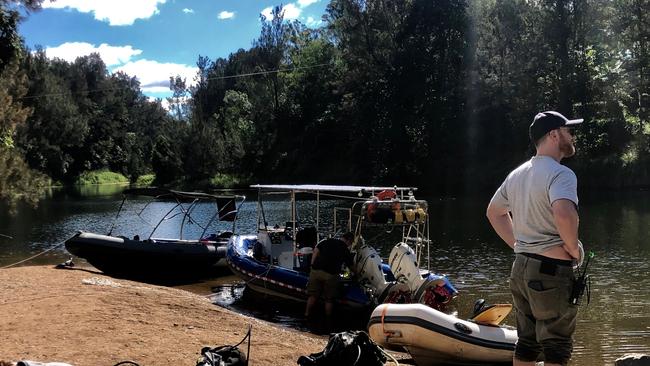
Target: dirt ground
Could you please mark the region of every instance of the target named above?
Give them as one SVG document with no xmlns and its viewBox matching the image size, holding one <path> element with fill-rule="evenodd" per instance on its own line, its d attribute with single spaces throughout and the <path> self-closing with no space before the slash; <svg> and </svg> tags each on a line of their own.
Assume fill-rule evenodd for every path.
<svg viewBox="0 0 650 366">
<path fill-rule="evenodd" d="M 113 365 L 121 361 L 130 360 L 142 365 L 195 365 L 202 347 L 238 343 L 252 324 L 251 365 L 295 364 L 298 357 L 305 352 L 317 352 L 325 346 L 325 338 L 280 328 L 268 323 L 240 315 L 214 305 L 206 298 L 181 290 L 116 279 L 88 270 L 57 270 L 50 267 L 21 267 L 0 270 L 0 322 L 2 338 L 0 345 L 0 359 L 15 361 L 25 359 L 46 362 L 58 361 L 78 365 Z"/>
<path fill-rule="evenodd" d="M 248 326 L 253 325 L 249 365 L 295 365 L 299 356 L 321 351 L 327 343 L 327 337 L 288 329 L 218 307 L 204 297 L 184 290 L 107 277 L 91 269 L 58 269 L 42 266 L 31 266 L 5 269 L 0 269 L 0 363 L 27 360 L 46 362 L 63 362 L 78 366 L 111 366 L 122 361 L 130 360 L 140 365 L 196 365 L 202 346 L 235 345 L 247 334 Z"/>
</svg>

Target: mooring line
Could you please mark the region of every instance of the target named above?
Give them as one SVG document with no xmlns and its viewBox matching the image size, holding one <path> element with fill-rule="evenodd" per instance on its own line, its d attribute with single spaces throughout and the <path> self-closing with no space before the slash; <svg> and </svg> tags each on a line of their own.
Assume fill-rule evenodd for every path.
<svg viewBox="0 0 650 366">
<path fill-rule="evenodd" d="M 25 259 L 12 264 L 7 265 L 0 267 L 0 269 L 4 269 L 9 268 L 28 261 L 33 259 L 44 254 L 61 246 L 65 244 L 65 242 L 62 242 L 56 245 L 37 254 Z"/>
</svg>

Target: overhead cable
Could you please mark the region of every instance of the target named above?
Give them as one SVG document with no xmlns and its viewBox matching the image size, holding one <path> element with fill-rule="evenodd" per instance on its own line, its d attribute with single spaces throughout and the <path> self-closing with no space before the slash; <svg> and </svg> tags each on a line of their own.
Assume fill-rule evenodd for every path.
<svg viewBox="0 0 650 366">
<path fill-rule="evenodd" d="M 306 66 L 296 67 L 273 70 L 266 70 L 255 72 L 241 74 L 231 75 L 212 77 L 204 79 L 206 81 L 221 80 L 253 76 L 289 72 L 320 67 L 329 65 L 329 63 L 323 63 Z M 125 90 L 132 88 L 105 88 L 103 89 L 99 89 L 80 91 L 74 93 L 70 92 L 52 93 L 29 96 L 27 96 L 16 98 L 18 100 L 34 99 L 46 97 L 76 94 L 88 94 L 108 91 Z"/>
</svg>

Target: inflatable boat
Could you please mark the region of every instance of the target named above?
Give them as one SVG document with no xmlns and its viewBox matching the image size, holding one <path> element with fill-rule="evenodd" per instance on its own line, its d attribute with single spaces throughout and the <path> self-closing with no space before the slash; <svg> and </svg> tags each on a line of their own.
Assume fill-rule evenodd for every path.
<svg viewBox="0 0 650 366">
<path fill-rule="evenodd" d="M 489 306 L 470 320 L 463 320 L 455 316 L 449 315 L 422 304 L 380 304 L 372 313 L 368 327 L 371 338 L 380 345 L 386 348 L 396 350 L 406 350 L 412 357 L 418 366 L 441 364 L 487 364 L 512 362 L 517 335 L 516 328 L 499 325 L 512 308 L 510 304 L 504 304 Z"/>
<path fill-rule="evenodd" d="M 227 246 L 226 256 L 227 264 L 234 274 L 244 280 L 247 286 L 256 292 L 266 295 L 302 302 L 307 301 L 307 283 L 310 276 L 304 258 L 295 256 L 290 243 L 284 243 L 285 250 L 282 250 L 283 240 L 275 240 L 274 232 L 270 233 L 274 241 L 273 249 L 278 251 L 269 251 L 267 255 L 259 255 L 257 250 L 266 239 L 270 240 L 266 232 L 261 232 L 257 235 L 234 235 L 230 240 Z M 371 299 L 357 282 L 350 279 L 341 278 L 339 282 L 341 297 L 338 301 L 338 305 L 353 308 L 363 308 L 371 305 Z M 281 230 L 275 229 L 280 234 Z"/>
<path fill-rule="evenodd" d="M 106 274 L 135 279 L 168 281 L 181 280 L 191 280 L 209 276 L 214 272 L 216 263 L 224 257 L 229 236 L 233 233 L 223 233 L 218 237 L 201 240 L 188 240 L 153 238 L 143 240 L 125 238 L 80 231 L 65 242 L 66 249 L 75 256 L 86 259 L 89 263 Z"/>
<path fill-rule="evenodd" d="M 246 285 L 254 291 L 279 297 L 302 301 L 307 299 L 306 289 L 314 247 L 322 240 L 337 236 L 344 232 L 354 232 L 354 239 L 351 250 L 354 255 L 351 268 L 356 276 L 341 276 L 341 305 L 371 310 L 379 303 L 409 303 L 413 301 L 413 291 L 418 291 L 418 302 L 423 298 L 428 299 L 427 304 L 442 307 L 458 293 L 445 276 L 436 275 L 429 270 L 418 268 L 429 245 L 427 205 L 426 201 L 415 199 L 412 187 L 335 186 L 317 185 L 254 185 L 250 187 L 258 190 L 258 227 L 256 235 L 233 235 L 227 246 L 226 255 L 227 264 L 234 273 L 245 281 Z M 393 240 L 390 234 L 397 230 L 402 233 L 400 242 L 415 244 L 419 250 L 417 254 L 406 244 L 399 246 L 400 250 L 408 253 L 400 263 L 400 279 L 396 280 L 390 266 L 383 261 L 376 248 L 382 245 L 382 239 Z M 332 209 L 332 216 L 326 217 L 328 224 L 321 225 L 324 209 Z M 367 231 L 373 239 L 371 244 L 366 242 L 364 237 Z M 275 224 L 269 225 L 267 217 L 277 220 Z M 308 199 L 298 204 L 299 197 Z M 278 198 L 285 195 L 287 199 Z"/>
<path fill-rule="evenodd" d="M 159 188 L 133 188 L 123 191 L 123 199 L 115 219 L 107 234 L 79 231 L 65 242 L 65 247 L 71 254 L 84 259 L 89 263 L 106 274 L 119 277 L 165 283 L 193 280 L 212 276 L 217 273 L 216 266 L 225 256 L 227 244 L 234 231 L 238 210 L 246 197 L 235 195 L 216 195 L 197 192 L 184 192 Z M 137 199 L 148 196 L 149 200 L 137 214 L 143 221 L 148 222 L 141 216 L 145 211 L 154 216 L 162 216 L 148 236 L 135 235 L 131 238 L 123 235 L 116 235 L 114 231 L 129 230 L 123 226 L 117 225 L 118 219 L 127 199 Z M 165 223 L 177 223 L 180 221 L 177 238 L 162 238 L 155 235 L 157 230 Z M 214 224 L 219 222 L 232 223 L 232 230 L 221 230 L 208 233 Z M 189 239 L 187 232 L 189 225 L 200 227 L 203 231 Z"/>
</svg>

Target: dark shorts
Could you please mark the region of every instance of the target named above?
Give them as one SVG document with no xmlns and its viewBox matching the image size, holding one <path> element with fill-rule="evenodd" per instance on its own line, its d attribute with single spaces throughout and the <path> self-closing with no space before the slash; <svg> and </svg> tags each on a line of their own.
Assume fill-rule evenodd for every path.
<svg viewBox="0 0 650 366">
<path fill-rule="evenodd" d="M 333 275 L 325 271 L 315 269 L 311 269 L 307 289 L 307 294 L 310 296 L 323 297 L 327 302 L 338 298 L 338 275 Z"/>
<path fill-rule="evenodd" d="M 518 336 L 518 340 L 515 351 L 515 357 L 522 361 L 535 361 L 541 352 L 547 363 L 566 364 L 570 358 L 573 346 L 572 338 L 576 324 L 577 306 L 569 303 L 574 278 L 574 274 L 570 261 L 558 260 L 532 255 L 517 254 L 513 264 L 510 279 L 510 283 L 516 315 Z"/>
</svg>

